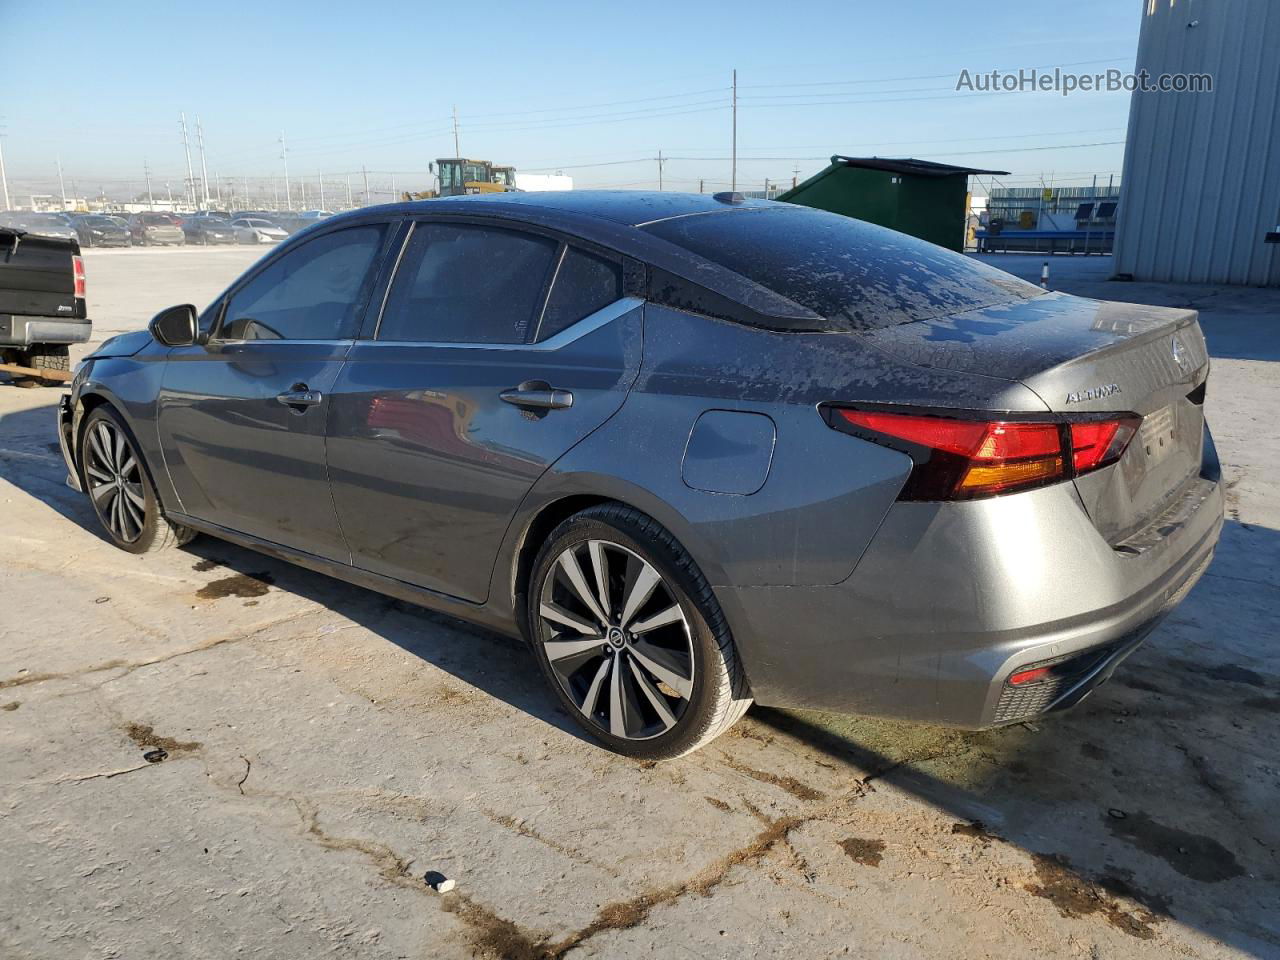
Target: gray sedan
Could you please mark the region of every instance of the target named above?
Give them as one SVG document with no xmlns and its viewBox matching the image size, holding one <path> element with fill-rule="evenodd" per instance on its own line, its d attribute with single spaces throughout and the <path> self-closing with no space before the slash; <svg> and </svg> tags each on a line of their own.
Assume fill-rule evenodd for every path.
<svg viewBox="0 0 1280 960">
<path fill-rule="evenodd" d="M 973 728 L 1012 723 L 1075 704 L 1105 680 L 1193 585 L 1211 559 L 1224 517 L 1218 464 L 1203 412 L 1209 361 L 1195 311 L 1099 302 L 1048 292 L 944 249 L 853 219 L 739 196 L 572 192 L 480 196 L 371 208 L 329 218 L 279 245 L 205 309 L 171 307 L 144 331 L 108 340 L 79 370 L 58 420 L 72 485 L 87 492 L 107 537 L 124 550 L 143 554 L 208 534 L 527 640 L 562 707 L 609 749 L 661 760 L 689 752 L 727 729 L 752 703 L 887 715 Z"/>
</svg>

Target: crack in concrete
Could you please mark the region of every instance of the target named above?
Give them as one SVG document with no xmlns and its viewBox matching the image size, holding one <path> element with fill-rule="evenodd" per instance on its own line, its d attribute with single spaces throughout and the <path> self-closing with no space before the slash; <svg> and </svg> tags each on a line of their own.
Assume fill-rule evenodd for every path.
<svg viewBox="0 0 1280 960">
<path fill-rule="evenodd" d="M 102 683 L 112 682 L 120 679 L 143 667 L 164 663 L 190 655 L 203 652 L 222 646 L 254 639 L 260 634 L 295 618 L 288 615 L 253 628 L 249 632 L 215 639 L 195 646 L 138 661 L 128 661 L 120 659 L 112 659 L 83 669 L 56 673 L 22 674 L 0 681 L 0 690 L 57 680 L 75 681 L 98 673 L 119 669 L 125 672 Z"/>
<path fill-rule="evenodd" d="M 521 821 L 517 821 L 514 817 L 499 814 L 486 808 L 480 808 L 481 813 L 493 823 L 519 835 L 533 840 L 582 865 L 601 870 L 615 877 L 619 877 L 620 873 L 616 868 L 596 861 L 556 841 L 544 836 Z"/>
<path fill-rule="evenodd" d="M 812 787 L 793 777 L 780 775 L 752 768 L 726 753 L 719 758 L 726 766 L 756 781 L 776 786 L 800 800 L 808 802 L 826 800 L 826 795 Z"/>
<path fill-rule="evenodd" d="M 946 750 L 922 756 L 910 757 L 905 757 L 869 774 L 860 780 L 860 784 L 869 785 L 876 780 L 883 779 L 901 768 L 938 760 L 958 759 L 979 749 L 974 745 L 965 745 L 953 750 Z"/>
<path fill-rule="evenodd" d="M 410 889 L 425 890 L 422 884 L 413 880 L 409 873 L 413 861 L 399 856 L 389 847 L 383 844 L 357 838 L 334 836 L 319 826 L 318 808 L 302 799 L 291 796 L 291 801 L 295 806 L 302 821 L 306 835 L 325 849 L 357 852 L 372 860 L 382 877 L 393 884 Z"/>
<path fill-rule="evenodd" d="M 490 909 L 462 891 L 446 893 L 441 909 L 458 917 L 467 927 L 475 955 L 512 960 L 557 960 L 601 933 L 632 928 L 644 922 L 657 907 L 672 903 L 692 893 L 707 896 L 725 880 L 734 867 L 754 865 L 781 844 L 788 844 L 790 834 L 801 826 L 827 818 L 840 807 L 865 795 L 866 789 L 859 783 L 851 792 L 827 802 L 809 813 L 771 819 L 749 803 L 746 808 L 765 825 L 744 845 L 716 859 L 687 880 L 644 892 L 633 898 L 603 905 L 590 923 L 556 941 L 548 933 L 530 931 Z M 389 883 L 424 893 L 429 892 L 424 882 L 409 874 L 413 860 L 402 857 L 385 844 L 357 838 L 334 836 L 319 826 L 317 807 L 302 798 L 260 793 L 291 801 L 302 818 L 306 836 L 327 849 L 355 852 L 367 857 Z M 486 815 L 501 825 L 507 826 L 487 811 Z"/>
<path fill-rule="evenodd" d="M 36 785 L 59 785 L 67 783 L 82 782 L 97 779 L 109 779 L 156 766 L 158 765 L 148 761 L 138 765 L 110 771 L 104 771 L 90 774 L 69 776 L 47 781 L 38 781 Z"/>
</svg>

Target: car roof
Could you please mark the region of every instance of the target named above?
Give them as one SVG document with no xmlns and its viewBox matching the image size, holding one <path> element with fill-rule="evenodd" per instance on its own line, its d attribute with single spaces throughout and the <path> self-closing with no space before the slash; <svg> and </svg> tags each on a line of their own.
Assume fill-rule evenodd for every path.
<svg viewBox="0 0 1280 960">
<path fill-rule="evenodd" d="M 607 220 L 624 226 L 636 226 L 674 217 L 722 212 L 775 205 L 767 201 L 747 199 L 731 202 L 716 198 L 725 195 L 695 194 L 660 191 L 572 190 L 573 191 L 511 192 L 471 195 L 405 202 L 362 208 L 349 214 L 367 214 L 373 211 L 392 213 L 489 213 L 523 219 L 531 215 L 540 220 L 555 219 L 567 226 L 586 218 Z"/>
</svg>

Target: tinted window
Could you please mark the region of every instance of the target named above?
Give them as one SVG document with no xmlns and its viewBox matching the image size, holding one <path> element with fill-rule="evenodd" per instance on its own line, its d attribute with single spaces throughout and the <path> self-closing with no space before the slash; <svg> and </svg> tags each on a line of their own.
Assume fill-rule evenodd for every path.
<svg viewBox="0 0 1280 960">
<path fill-rule="evenodd" d="M 326 340 L 354 338 L 372 281 L 372 265 L 381 245 L 383 226 L 363 226 L 336 231 L 311 240 L 277 258 L 229 299 L 219 339 L 246 339 Z"/>
<path fill-rule="evenodd" d="M 378 332 L 378 339 L 431 342 L 524 343 L 542 305 L 542 296 L 558 243 L 547 238 L 504 229 L 464 224 L 419 224 L 415 229 L 396 274 Z"/>
<path fill-rule="evenodd" d="M 851 330 L 865 330 L 947 315 L 1040 295 L 1043 290 L 987 265 L 910 236 L 847 217 L 798 207 L 784 207 L 675 218 L 651 224 L 644 229 L 729 269 Z"/>
<path fill-rule="evenodd" d="M 622 272 L 620 266 L 602 258 L 569 246 L 556 274 L 537 335 L 537 340 L 544 340 L 560 332 L 579 320 L 616 301 L 622 296 Z"/>
</svg>

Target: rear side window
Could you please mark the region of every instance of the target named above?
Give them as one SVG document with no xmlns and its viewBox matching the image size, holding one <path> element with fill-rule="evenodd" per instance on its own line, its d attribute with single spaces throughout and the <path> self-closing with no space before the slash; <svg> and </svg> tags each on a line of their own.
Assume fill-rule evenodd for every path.
<svg viewBox="0 0 1280 960">
<path fill-rule="evenodd" d="M 795 206 L 783 205 L 771 208 L 682 217 L 652 223 L 644 229 L 781 295 L 848 330 L 870 330 L 1027 299 L 1044 293 L 1040 288 L 967 257 L 904 234 L 847 217 Z"/>
<path fill-rule="evenodd" d="M 569 245 L 557 271 L 536 337 L 540 341 L 553 336 L 580 320 L 621 298 L 623 285 L 622 270 L 620 265 Z"/>
<path fill-rule="evenodd" d="M 373 272 L 371 268 L 381 246 L 384 228 L 381 224 L 343 229 L 314 238 L 281 255 L 230 297 L 218 339 L 237 340 L 266 339 L 279 340 L 337 340 L 353 338 L 369 295 Z"/>
<path fill-rule="evenodd" d="M 542 305 L 543 297 L 558 245 L 553 239 L 512 230 L 470 224 L 418 223 L 396 272 L 377 335 L 378 340 L 462 343 L 525 343 Z"/>
</svg>

